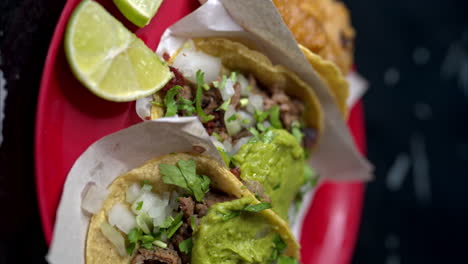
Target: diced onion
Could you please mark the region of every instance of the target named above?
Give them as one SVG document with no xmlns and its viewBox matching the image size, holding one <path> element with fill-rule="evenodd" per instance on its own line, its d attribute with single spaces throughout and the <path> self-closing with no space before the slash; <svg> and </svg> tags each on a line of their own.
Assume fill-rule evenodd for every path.
<svg viewBox="0 0 468 264">
<path fill-rule="evenodd" d="M 230 141 L 226 140 L 223 142 L 224 150 L 229 153 L 232 151 L 232 145 Z"/>
<path fill-rule="evenodd" d="M 226 129 L 227 129 L 229 135 L 234 135 L 240 132 L 242 128 L 241 124 L 241 120 L 238 119 L 240 118 L 236 118 L 236 120 L 227 120 L 233 115 L 237 115 L 237 113 L 232 105 L 229 105 L 229 106 L 226 112 L 225 113 L 224 120 L 226 125 Z"/>
<path fill-rule="evenodd" d="M 152 96 L 149 96 L 141 98 L 137 100 L 136 99 L 136 103 L 135 107 L 137 114 L 142 120 L 147 121 L 151 116 L 151 101 L 153 101 L 153 97 Z"/>
<path fill-rule="evenodd" d="M 82 209 L 89 213 L 94 214 L 98 212 L 102 206 L 102 205 L 108 194 L 108 190 L 100 187 L 93 183 L 88 185 L 85 191 L 86 192 L 83 197 L 81 205 Z"/>
<path fill-rule="evenodd" d="M 219 89 L 222 97 L 223 101 L 227 101 L 228 100 L 233 96 L 235 92 L 234 88 L 234 84 L 230 78 L 229 77 L 226 81 L 224 88 L 222 87 Z"/>
<path fill-rule="evenodd" d="M 120 230 L 126 234 L 128 234 L 132 228 L 136 227 L 136 224 L 135 217 L 129 209 L 120 203 L 116 203 L 109 211 L 108 216 L 109 223 L 113 226 L 115 226 Z"/>
<path fill-rule="evenodd" d="M 260 95 L 250 94 L 248 98 L 249 100 L 247 107 L 247 111 L 251 113 L 253 113 L 256 111 L 254 110 L 263 111 L 263 97 Z"/>
<path fill-rule="evenodd" d="M 254 125 L 255 121 L 253 116 L 247 112 L 242 110 L 240 111 L 239 112 L 241 122 L 241 126 L 245 128 L 248 128 Z"/>
<path fill-rule="evenodd" d="M 249 83 L 247 79 L 241 74 L 238 74 L 237 77 L 237 81 L 239 82 L 241 91 L 241 95 L 244 96 L 248 96 L 250 94 Z"/>
<path fill-rule="evenodd" d="M 196 73 L 199 69 L 205 73 L 204 79 L 206 83 L 210 83 L 216 80 L 220 75 L 222 65 L 220 58 L 211 56 L 205 53 L 188 49 L 183 49 L 177 56 L 174 61 L 173 66 L 179 70 L 187 80 L 196 83 Z"/>
<path fill-rule="evenodd" d="M 119 254 L 121 256 L 127 256 L 125 244 L 125 240 L 121 233 L 120 233 L 114 228 L 106 222 L 104 220 L 101 225 L 100 227 L 101 231 L 106 238 L 112 243 Z"/>
<path fill-rule="evenodd" d="M 222 143 L 214 136 L 210 136 L 210 139 L 215 147 L 224 149 L 224 147 L 223 143 Z"/>
<path fill-rule="evenodd" d="M 126 191 L 126 201 L 129 203 L 133 203 L 141 194 L 141 189 L 139 184 L 135 183 L 134 182 Z"/>
<path fill-rule="evenodd" d="M 162 200 L 159 196 L 151 192 L 143 192 L 134 202 L 131 207 L 134 214 L 146 213 L 150 214 L 149 210 L 153 208 L 158 208 L 165 207 L 167 204 L 167 199 L 166 201 Z M 141 209 L 140 207 L 139 209 L 140 205 L 141 203 Z M 152 217 L 151 214 L 150 217 Z"/>
<path fill-rule="evenodd" d="M 233 145 L 232 152 L 229 154 L 233 155 L 237 154 L 242 146 L 246 144 L 252 137 L 250 136 L 246 137 L 244 137 L 240 139 Z"/>
</svg>

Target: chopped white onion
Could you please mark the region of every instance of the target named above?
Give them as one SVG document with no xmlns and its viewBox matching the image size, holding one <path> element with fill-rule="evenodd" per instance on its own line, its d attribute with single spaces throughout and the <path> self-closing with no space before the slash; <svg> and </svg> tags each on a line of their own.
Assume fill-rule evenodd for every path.
<svg viewBox="0 0 468 264">
<path fill-rule="evenodd" d="M 147 192 L 143 192 L 134 202 L 131 207 L 131 208 L 134 213 L 135 214 L 146 213 L 150 214 L 149 210 L 154 207 L 159 208 L 164 207 L 167 205 L 168 201 L 163 199 L 159 196 L 149 191 Z M 141 209 L 140 207 L 139 209 L 140 205 L 141 203 Z M 151 214 L 150 217 L 152 217 Z"/>
<path fill-rule="evenodd" d="M 101 225 L 100 227 L 101 231 L 106 238 L 112 243 L 119 254 L 121 256 L 127 256 L 125 244 L 125 240 L 121 233 L 120 233 L 114 228 L 106 222 L 104 220 Z"/>
<path fill-rule="evenodd" d="M 247 111 L 251 113 L 253 113 L 256 111 L 254 110 L 263 111 L 263 97 L 260 95 L 250 94 L 248 98 L 249 99 L 247 107 Z"/>
<path fill-rule="evenodd" d="M 136 99 L 136 104 L 135 106 L 137 114 L 142 120 L 147 121 L 148 121 L 148 117 L 151 117 L 151 103 L 149 102 L 153 101 L 153 97 L 152 96 L 148 96 L 146 97 L 141 98 L 137 100 Z"/>
<path fill-rule="evenodd" d="M 269 128 L 271 125 L 272 124 L 268 121 L 264 121 L 263 124 L 263 125 L 265 128 Z"/>
<path fill-rule="evenodd" d="M 248 128 L 254 125 L 255 121 L 253 115 L 248 113 L 249 112 L 244 111 L 240 110 L 242 111 L 239 111 L 240 118 L 242 127 L 247 128 Z"/>
<path fill-rule="evenodd" d="M 101 209 L 102 205 L 108 194 L 109 193 L 107 189 L 98 186 L 94 183 L 92 183 L 87 185 L 85 189 L 85 193 L 83 197 L 81 205 L 82 209 L 91 214 L 95 214 L 96 213 Z"/>
<path fill-rule="evenodd" d="M 241 91 L 241 96 L 248 96 L 250 94 L 249 83 L 247 79 L 241 74 L 237 74 L 237 81 L 239 82 Z"/>
<path fill-rule="evenodd" d="M 205 83 L 210 83 L 216 80 L 220 75 L 222 65 L 220 58 L 211 56 L 205 53 L 188 49 L 183 49 L 177 56 L 173 62 L 173 66 L 179 70 L 187 80 L 196 83 L 196 73 L 199 69 L 205 73 L 204 77 Z"/>
<path fill-rule="evenodd" d="M 225 113 L 224 120 L 226 125 L 226 129 L 227 129 L 229 135 L 234 135 L 240 132 L 242 128 L 241 124 L 241 120 L 239 120 L 239 118 L 234 119 L 236 120 L 227 120 L 233 115 L 237 115 L 237 113 L 232 105 L 229 105 L 227 110 Z"/>
<path fill-rule="evenodd" d="M 116 203 L 109 211 L 108 216 L 109 223 L 113 226 L 115 226 L 120 230 L 126 234 L 133 228 L 137 226 L 136 225 L 135 217 L 129 209 L 120 203 Z"/>
<path fill-rule="evenodd" d="M 230 141 L 226 140 L 223 142 L 224 148 L 224 150 L 229 153 L 232 151 L 232 145 Z"/>
<path fill-rule="evenodd" d="M 129 203 L 133 203 L 141 194 L 141 189 L 139 184 L 135 183 L 134 182 L 126 191 L 126 201 Z"/>
<path fill-rule="evenodd" d="M 241 138 L 233 145 L 232 150 L 230 154 L 233 155 L 237 154 L 242 146 L 248 142 L 252 137 L 253 136 L 247 136 L 249 137 L 245 137 Z"/>
<path fill-rule="evenodd" d="M 223 101 L 227 101 L 228 100 L 233 96 L 235 92 L 234 88 L 234 84 L 229 77 L 226 81 L 224 88 L 222 87 L 219 89 L 222 97 Z"/>
</svg>

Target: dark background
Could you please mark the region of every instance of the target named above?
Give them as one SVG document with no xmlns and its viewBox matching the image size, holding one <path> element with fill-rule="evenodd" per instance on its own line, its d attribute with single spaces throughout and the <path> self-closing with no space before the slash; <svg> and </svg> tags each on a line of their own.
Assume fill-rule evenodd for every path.
<svg viewBox="0 0 468 264">
<path fill-rule="evenodd" d="M 468 263 L 468 196 L 465 190 L 468 186 L 468 0 L 402 0 L 386 1 L 364 0 L 345 0 L 352 13 L 354 26 L 358 29 L 356 48 L 356 62 L 360 73 L 370 81 L 370 90 L 364 98 L 367 125 L 368 155 L 376 167 L 376 179 L 368 184 L 362 222 L 353 263 L 365 264 L 432 263 Z M 44 258 L 47 249 L 43 239 L 35 194 L 33 159 L 34 126 L 36 102 L 42 69 L 51 36 L 65 1 L 51 0 L 0 0 L 0 67 L 7 82 L 8 95 L 3 126 L 4 141 L 0 148 L 0 263 L 45 263 Z"/>
</svg>

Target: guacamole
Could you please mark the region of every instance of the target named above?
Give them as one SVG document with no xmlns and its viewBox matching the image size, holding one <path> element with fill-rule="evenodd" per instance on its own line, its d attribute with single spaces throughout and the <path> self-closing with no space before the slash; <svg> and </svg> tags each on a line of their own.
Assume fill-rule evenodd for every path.
<svg viewBox="0 0 468 264">
<path fill-rule="evenodd" d="M 275 238 L 277 234 L 272 228 L 267 219 L 258 213 L 241 211 L 245 206 L 255 203 L 254 197 L 245 197 L 240 199 L 213 205 L 197 227 L 193 237 L 192 264 L 204 264 L 259 263 L 268 263 L 272 255 L 275 248 Z"/>
<path fill-rule="evenodd" d="M 265 192 L 269 197 L 273 206 L 273 210 L 279 214 L 283 219 L 287 219 L 289 208 L 301 186 L 304 184 L 304 151 L 295 137 L 284 129 L 273 129 L 267 131 L 258 137 L 242 146 L 237 154 L 233 158 L 234 163 L 240 167 L 241 174 L 240 176 L 243 181 L 258 181 L 263 187 Z"/>
</svg>

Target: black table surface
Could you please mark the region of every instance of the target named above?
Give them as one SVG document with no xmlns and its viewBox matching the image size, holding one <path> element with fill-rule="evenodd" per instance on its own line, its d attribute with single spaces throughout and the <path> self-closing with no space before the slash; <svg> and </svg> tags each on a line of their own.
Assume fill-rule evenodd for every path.
<svg viewBox="0 0 468 264">
<path fill-rule="evenodd" d="M 357 29 L 356 62 L 360 73 L 370 81 L 370 90 L 364 98 L 365 107 L 369 158 L 376 167 L 375 180 L 367 185 L 364 211 L 353 263 L 468 263 L 468 196 L 465 190 L 468 185 L 468 2 L 464 0 L 397 0 L 391 1 L 347 0 L 346 3 L 352 12 L 354 25 Z M 47 250 L 43 237 L 37 205 L 34 178 L 33 148 L 36 105 L 40 79 L 48 46 L 55 26 L 65 1 L 51 0 L 1 0 L 0 5 L 0 68 L 7 82 L 7 96 L 3 129 L 4 140 L 0 147 L 0 208 L 3 213 L 0 222 L 0 263 L 45 263 L 44 256 Z"/>
</svg>

